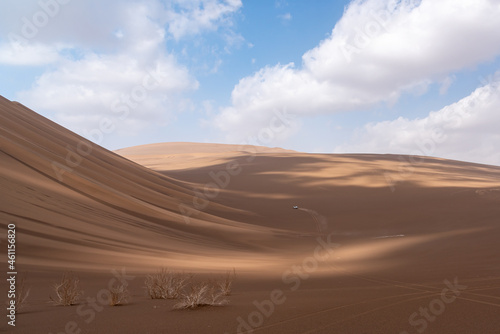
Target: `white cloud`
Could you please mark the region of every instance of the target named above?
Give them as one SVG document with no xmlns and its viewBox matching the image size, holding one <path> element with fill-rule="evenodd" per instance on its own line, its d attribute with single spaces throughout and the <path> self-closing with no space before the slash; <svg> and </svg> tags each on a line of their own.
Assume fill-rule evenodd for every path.
<svg viewBox="0 0 500 334">
<path fill-rule="evenodd" d="M 9 43 L 0 44 L 0 64 L 20 66 L 39 66 L 57 62 L 60 58 L 58 47 L 51 47 L 41 44 L 28 44 L 13 42 Z M 63 47 L 59 48 L 63 50 Z"/>
<path fill-rule="evenodd" d="M 457 78 L 454 76 L 447 76 L 443 81 L 442 79 L 441 85 L 439 91 L 440 95 L 445 95 L 455 80 Z"/>
<path fill-rule="evenodd" d="M 290 13 L 287 13 L 279 15 L 278 16 L 282 21 L 287 22 L 285 21 L 290 21 L 292 19 L 292 15 Z"/>
<path fill-rule="evenodd" d="M 113 119 L 116 123 L 120 122 L 121 132 L 135 132 L 141 129 L 136 124 L 155 123 L 165 121 L 175 112 L 181 99 L 179 94 L 184 91 L 197 88 L 197 82 L 189 75 L 188 71 L 177 64 L 172 56 L 165 56 L 159 57 L 147 65 L 143 65 L 133 57 L 126 55 L 107 55 L 87 54 L 84 58 L 76 61 L 65 61 L 56 70 L 44 73 L 36 82 L 33 88 L 28 91 L 20 93 L 20 98 L 23 102 L 40 110 L 53 112 L 57 114 L 56 118 L 64 125 L 79 133 L 99 127 L 99 122 L 105 118 Z M 132 128 L 123 128 L 123 119 L 127 119 Z"/>
<path fill-rule="evenodd" d="M 227 134 L 227 139 L 233 141 L 252 132 L 256 132 L 267 123 L 275 110 L 284 110 L 299 115 L 305 115 L 364 109 L 379 103 L 393 103 L 404 93 L 423 94 L 432 82 L 439 81 L 455 72 L 495 58 L 500 52 L 500 19 L 500 2 L 488 0 L 440 0 L 404 1 L 360 0 L 351 3 L 333 30 L 331 36 L 323 41 L 315 48 L 304 54 L 301 69 L 292 64 L 279 65 L 263 68 L 252 76 L 244 78 L 234 88 L 231 98 L 232 105 L 223 109 L 213 120 L 214 126 Z"/>
<path fill-rule="evenodd" d="M 435 156 L 466 161 L 472 161 L 500 165 L 500 134 L 497 129 L 500 121 L 500 72 L 497 72 L 495 81 L 489 83 L 477 89 L 470 95 L 457 102 L 438 111 L 429 113 L 427 117 L 420 119 L 409 119 L 401 117 L 395 120 L 365 125 L 348 143 L 339 146 L 335 149 L 335 153 L 364 153 L 368 152 L 405 154 Z"/>
<path fill-rule="evenodd" d="M 12 1 L 4 4 L 0 13 L 0 36 L 16 35 L 25 38 L 30 42 L 43 43 L 50 43 L 55 41 L 69 43 L 77 40 L 79 44 L 89 47 L 104 47 L 113 48 L 120 44 L 116 39 L 116 31 L 122 30 L 122 25 L 127 25 L 126 19 L 140 18 L 147 11 L 149 21 L 158 23 L 166 32 L 176 39 L 208 31 L 217 30 L 220 25 L 232 25 L 233 14 L 237 12 L 242 6 L 241 0 L 144 0 L 140 1 L 128 0 L 111 0 L 103 1 L 97 0 L 75 1 L 59 4 L 59 0 L 23 0 L 22 2 Z M 128 32 L 144 29 L 141 25 L 135 26 L 130 24 L 134 28 Z M 130 9 L 137 10 L 136 14 L 131 16 Z"/>
<path fill-rule="evenodd" d="M 164 124 L 174 118 L 175 114 L 192 107 L 193 103 L 184 97 L 185 93 L 197 89 L 198 83 L 186 67 L 182 66 L 168 50 L 168 39 L 179 38 L 208 30 L 216 30 L 219 25 L 231 25 L 231 15 L 241 7 L 241 0 L 175 0 L 165 3 L 158 0 L 131 1 L 111 0 L 104 2 L 96 0 L 72 1 L 60 6 L 57 1 L 42 1 L 53 5 L 48 7 L 36 1 L 28 0 L 24 2 L 9 2 L 0 15 L 0 34 L 9 38 L 0 39 L 0 64 L 41 66 L 50 65 L 34 82 L 31 89 L 18 93 L 18 99 L 23 103 L 42 113 L 55 115 L 55 119 L 65 126 L 81 134 L 99 128 L 104 120 L 112 120 L 117 127 L 117 133 L 132 134 L 142 130 Z M 227 43 L 236 44 L 239 40 L 237 35 L 228 35 Z M 47 17 L 47 22 L 37 25 L 37 17 Z"/>
<path fill-rule="evenodd" d="M 41 44 L 49 46 L 62 43 L 68 45 L 78 44 L 81 48 L 109 50 L 119 46 L 119 42 L 113 32 L 119 29 L 121 24 L 128 15 L 126 11 L 134 5 L 132 1 L 111 0 L 104 2 L 96 0 L 78 1 L 71 1 L 61 4 L 56 0 L 47 0 L 41 1 L 28 0 L 21 2 L 9 2 L 5 4 L 0 15 L 0 36 L 6 37 L 3 42 L 21 39 L 26 44 Z M 147 1 L 140 4 L 135 4 L 135 8 L 153 6 L 154 1 Z"/>
<path fill-rule="evenodd" d="M 168 26 L 168 31 L 175 39 L 179 39 L 187 35 L 193 35 L 208 30 L 216 30 L 219 25 L 224 24 L 231 24 L 231 15 L 241 8 L 242 4 L 241 0 L 174 0 L 167 4 L 167 10 L 165 15 Z M 181 8 L 180 13 L 176 6 Z"/>
<path fill-rule="evenodd" d="M 275 7 L 278 8 L 284 8 L 288 6 L 289 5 L 287 1 L 283 0 L 276 0 L 275 3 Z"/>
</svg>

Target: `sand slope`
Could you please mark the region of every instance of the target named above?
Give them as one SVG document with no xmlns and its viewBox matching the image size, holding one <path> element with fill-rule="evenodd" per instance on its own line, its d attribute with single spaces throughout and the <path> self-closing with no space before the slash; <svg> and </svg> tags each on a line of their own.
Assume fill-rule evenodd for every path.
<svg viewBox="0 0 500 334">
<path fill-rule="evenodd" d="M 20 263 L 42 266 L 68 266 L 69 262 L 73 268 L 107 268 L 111 265 L 126 264 L 133 267 L 164 265 L 165 260 L 169 266 L 192 266 L 188 260 L 199 262 L 208 251 L 224 257 L 227 249 L 254 249 L 253 238 L 265 239 L 269 230 L 201 213 L 187 224 L 179 208 L 179 204 L 192 202 L 193 195 L 191 190 L 179 185 L 177 181 L 136 164 L 85 140 L 17 103 L 0 98 L 0 185 L 2 189 L 0 212 L 1 227 L 3 233 L 8 222 L 17 223 L 19 240 L 23 246 L 18 253 Z M 213 266 L 210 262 L 204 260 L 200 268 Z M 217 264 L 228 268 L 232 264 Z M 221 210 L 231 210 L 223 206 L 219 206 Z M 244 234 L 245 238 L 237 237 Z"/>
<path fill-rule="evenodd" d="M 141 146 L 110 152 L 61 127 L 19 104 L 0 97 L 0 230 L 3 244 L 7 223 L 16 223 L 20 271 L 27 271 L 32 292 L 28 310 L 20 315 L 17 329 L 7 328 L 8 333 L 31 333 L 64 332 L 68 321 L 75 321 L 82 333 L 243 333 L 246 328 L 259 333 L 497 333 L 500 326 L 500 266 L 498 261 L 500 229 L 500 167 L 429 158 L 366 154 L 344 155 L 308 154 L 274 148 L 212 144 L 170 143 Z M 170 310 L 176 301 L 150 300 L 144 295 L 143 284 L 146 271 L 163 266 L 174 267 L 195 272 L 218 272 L 234 266 L 239 274 L 229 306 L 184 312 Z M 115 308 L 104 306 L 91 318 L 78 314 L 78 308 L 90 309 L 84 300 L 76 307 L 55 307 L 47 304 L 50 287 L 65 269 L 77 270 L 87 297 L 96 297 L 110 279 L 112 269 L 122 267 L 134 277 L 131 282 L 132 302 L 127 306 Z M 258 308 L 259 303 L 271 300 L 272 291 L 282 291 L 286 299 L 266 311 Z M 410 317 L 422 308 L 432 306 L 437 313 L 428 319 L 419 314 L 410 321 Z M 451 284 L 460 287 L 455 296 L 441 292 Z"/>
<path fill-rule="evenodd" d="M 304 235 L 314 233 L 318 224 L 324 233 L 333 233 L 338 242 L 344 242 L 345 262 L 349 262 L 349 266 L 363 268 L 395 268 L 399 265 L 410 265 L 401 274 L 422 271 L 415 263 L 421 264 L 428 273 L 446 272 L 452 268 L 458 273 L 472 270 L 490 273 L 498 270 L 494 253 L 500 249 L 496 241 L 500 230 L 500 167 L 483 165 L 433 158 L 359 154 L 347 155 L 329 155 L 279 151 L 258 153 L 258 148 L 250 152 L 248 147 L 236 152 L 234 145 L 224 151 L 214 144 L 180 144 L 191 153 L 185 154 L 178 150 L 179 143 L 149 145 L 140 155 L 137 148 L 123 149 L 119 153 L 145 166 L 184 182 L 201 196 L 210 184 L 217 184 L 220 190 L 212 201 L 241 210 L 228 212 L 209 206 L 205 212 L 264 227 L 277 228 Z M 238 166 L 238 174 L 226 177 L 233 166 Z M 359 265 L 354 265 L 352 259 L 360 260 Z M 302 210 L 290 209 L 297 204 Z"/>
</svg>

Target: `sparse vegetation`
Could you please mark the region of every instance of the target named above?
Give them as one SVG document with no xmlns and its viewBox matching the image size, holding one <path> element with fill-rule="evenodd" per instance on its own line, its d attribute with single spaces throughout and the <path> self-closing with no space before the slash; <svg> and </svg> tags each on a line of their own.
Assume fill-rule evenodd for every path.
<svg viewBox="0 0 500 334">
<path fill-rule="evenodd" d="M 16 298 L 16 312 L 17 312 L 21 311 L 24 307 L 28 296 L 29 296 L 30 289 L 26 290 L 25 285 L 25 277 L 21 278 L 18 284 L 16 282 L 16 291 L 17 289 Z"/>
<path fill-rule="evenodd" d="M 79 279 L 70 272 L 64 273 L 60 283 L 54 284 L 54 290 L 56 294 L 56 297 L 49 296 L 51 302 L 57 305 L 70 306 L 76 304 L 81 296 L 83 295 L 83 291 L 79 287 Z"/>
<path fill-rule="evenodd" d="M 225 276 L 220 280 L 197 282 L 192 282 L 194 275 L 190 274 L 172 272 L 164 268 L 155 273 L 148 275 L 145 280 L 145 284 L 147 295 L 152 299 L 181 299 L 178 303 L 174 305 L 174 309 L 193 309 L 205 306 L 220 306 L 228 304 L 229 300 L 223 297 L 231 295 L 232 285 L 236 275 L 235 270 L 226 272 Z"/>
<path fill-rule="evenodd" d="M 227 296 L 231 295 L 232 288 L 232 284 L 236 275 L 236 271 L 233 267 L 233 271 L 227 271 L 226 274 L 225 278 L 221 281 L 217 283 L 218 286 L 222 295 Z"/>
<path fill-rule="evenodd" d="M 221 299 L 222 294 L 215 285 L 206 282 L 202 282 L 191 286 L 190 291 L 182 295 L 180 302 L 174 305 L 174 309 L 194 309 L 199 307 L 208 306 L 221 306 L 227 304 L 229 301 L 226 299 Z"/>
<path fill-rule="evenodd" d="M 208 293 L 206 298 L 208 302 L 208 305 L 224 305 L 229 303 L 229 300 L 225 299 L 221 299 L 225 294 L 217 288 L 217 284 L 211 284 L 209 288 Z"/>
<path fill-rule="evenodd" d="M 184 288 L 188 283 L 192 276 L 191 274 L 187 274 L 175 273 L 163 268 L 159 272 L 147 276 L 145 282 L 145 286 L 148 294 L 151 299 L 175 299 L 179 298 Z"/>
<path fill-rule="evenodd" d="M 24 277 L 17 279 L 16 284 L 15 305 L 15 309 L 16 313 L 20 313 L 25 307 L 26 305 L 26 301 L 29 295 L 30 289 L 26 290 L 25 283 L 25 279 Z M 10 306 L 9 302 L 7 302 L 7 306 Z"/>
<path fill-rule="evenodd" d="M 109 305 L 112 306 L 122 305 L 127 303 L 128 302 L 129 292 L 127 286 L 127 284 L 122 283 L 116 285 L 109 289 L 110 294 Z"/>
</svg>

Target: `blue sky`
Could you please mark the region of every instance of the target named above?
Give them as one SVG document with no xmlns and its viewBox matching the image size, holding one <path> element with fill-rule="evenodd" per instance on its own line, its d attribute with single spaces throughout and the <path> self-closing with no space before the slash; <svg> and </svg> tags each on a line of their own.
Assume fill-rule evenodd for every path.
<svg viewBox="0 0 500 334">
<path fill-rule="evenodd" d="M 179 141 L 241 143 L 283 147 L 307 152 L 416 154 L 500 165 L 500 111 L 500 2 L 493 0 L 368 0 L 364 1 L 220 0 L 108 0 L 28 0 L 4 2 L 0 19 L 0 95 L 19 101 L 45 116 L 109 149 L 156 142 Z"/>
</svg>

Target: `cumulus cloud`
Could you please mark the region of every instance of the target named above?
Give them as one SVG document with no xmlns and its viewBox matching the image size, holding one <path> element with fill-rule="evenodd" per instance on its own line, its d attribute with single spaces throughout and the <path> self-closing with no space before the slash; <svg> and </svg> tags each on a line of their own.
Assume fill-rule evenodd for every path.
<svg viewBox="0 0 500 334">
<path fill-rule="evenodd" d="M 186 90 L 197 88 L 197 82 L 189 75 L 188 71 L 177 64 L 172 56 L 159 57 L 147 65 L 142 64 L 134 58 L 127 55 L 105 55 L 89 54 L 77 61 L 64 61 L 56 70 L 47 72 L 37 79 L 32 89 L 20 93 L 20 99 L 29 105 L 33 105 L 43 111 L 52 111 L 56 113 L 56 117 L 61 123 L 70 125 L 72 130 L 82 133 L 99 127 L 100 121 L 105 118 L 112 119 L 117 123 L 126 120 L 131 127 L 120 126 L 122 132 L 137 132 L 147 125 L 144 120 L 154 123 L 167 120 L 177 108 L 176 99 L 180 101 L 178 94 Z"/>
<path fill-rule="evenodd" d="M 235 140 L 258 130 L 268 122 L 275 110 L 284 110 L 297 115 L 309 115 L 363 109 L 381 103 L 394 103 L 404 93 L 423 94 L 431 83 L 442 80 L 457 71 L 493 59 L 500 54 L 500 26 L 500 4 L 496 1 L 487 0 L 397 1 L 369 0 L 365 1 L 357 0 L 350 4 L 330 35 L 315 48 L 305 53 L 300 68 L 293 64 L 280 64 L 264 68 L 253 75 L 242 79 L 235 87 L 231 96 L 231 105 L 222 109 L 213 120 L 213 125 L 226 133 L 229 140 Z M 260 119 L 250 124 L 248 119 Z"/>
<path fill-rule="evenodd" d="M 498 130 L 500 118 L 500 73 L 498 71 L 485 86 L 480 87 L 467 97 L 438 111 L 430 112 L 427 117 L 418 119 L 409 119 L 401 117 L 394 120 L 368 124 L 358 131 L 356 135 L 348 142 L 335 148 L 336 153 L 356 152 L 361 153 L 371 152 L 376 153 L 384 153 L 409 154 L 421 156 L 435 156 L 459 160 L 480 162 L 489 164 L 500 165 L 500 134 Z"/>
<path fill-rule="evenodd" d="M 39 66 L 57 62 L 60 58 L 58 47 L 52 47 L 42 44 L 36 44 L 32 45 L 18 42 L 8 43 L 0 44 L 0 64 L 20 66 Z"/>
<path fill-rule="evenodd" d="M 55 0 L 39 1 L 28 0 L 24 2 L 10 2 L 1 14 L 0 33 L 8 38 L 0 39 L 0 64 L 39 66 L 45 70 L 34 82 L 31 88 L 18 94 L 19 100 L 38 111 L 52 115 L 55 120 L 74 131 L 84 135 L 101 128 L 103 123 L 117 125 L 117 133 L 132 134 L 167 122 L 192 104 L 184 98 L 185 93 L 197 89 L 198 83 L 186 67 L 181 65 L 167 48 L 169 40 L 217 29 L 218 25 L 230 24 L 230 15 L 241 7 L 241 0 L 173 0 L 166 3 L 158 0 L 133 1 L 111 0 L 104 2 L 96 0 L 61 2 Z"/>
<path fill-rule="evenodd" d="M 99 0 L 69 1 L 47 0 L 42 1 L 34 0 L 26 0 L 22 2 L 11 2 L 4 4 L 3 10 L 0 14 L 0 36 L 8 36 L 3 42 L 21 38 L 28 42 L 43 43 L 63 42 L 68 43 L 78 42 L 78 46 L 92 49 L 111 50 L 120 46 L 123 42 L 116 38 L 116 32 L 124 33 L 123 29 L 129 26 L 129 33 L 133 33 L 137 30 L 143 30 L 143 23 L 154 22 L 170 37 L 178 40 L 184 37 L 216 30 L 221 26 L 232 26 L 233 15 L 241 8 L 242 4 L 241 0 L 171 0 L 167 1 L 153 0 L 134 1 L 130 0 L 109 0 L 104 2 Z M 149 20 L 143 20 L 145 13 Z M 126 22 L 131 19 L 135 22 Z"/>
</svg>

